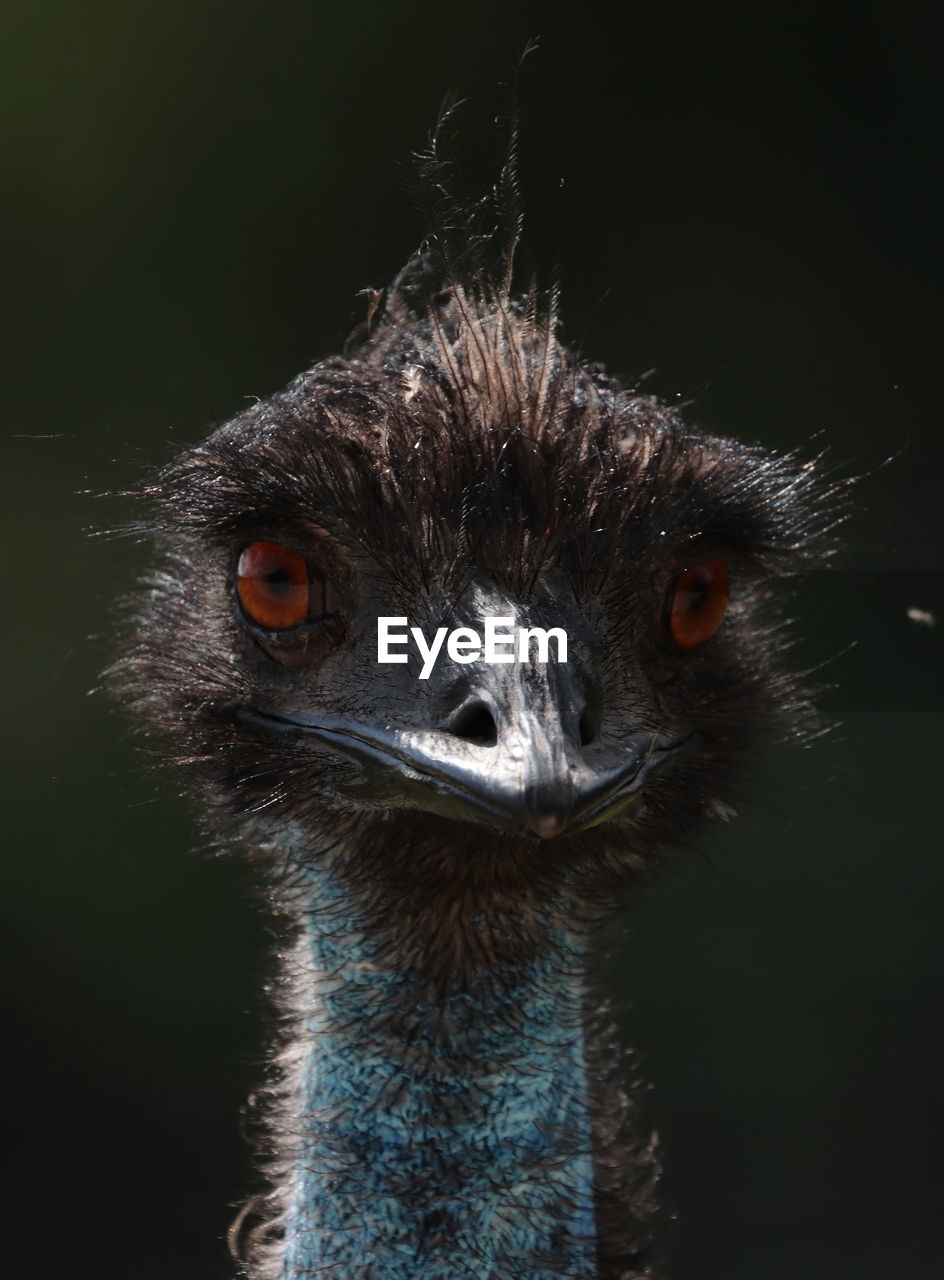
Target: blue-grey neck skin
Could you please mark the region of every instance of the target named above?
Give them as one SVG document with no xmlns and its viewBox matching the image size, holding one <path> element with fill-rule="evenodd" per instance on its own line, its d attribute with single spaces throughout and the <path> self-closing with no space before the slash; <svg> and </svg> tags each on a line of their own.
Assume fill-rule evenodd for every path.
<svg viewBox="0 0 944 1280">
<path fill-rule="evenodd" d="M 416 975 L 399 971 L 389 953 L 362 932 L 344 891 L 323 871 L 309 871 L 293 977 L 295 1019 L 283 1057 L 286 1075 L 278 1124 L 281 1228 L 264 1273 L 283 1280 L 330 1276 L 352 1280 L 429 1280 L 590 1278 L 597 1275 L 592 1163 L 582 1024 L 583 940 L 560 924 L 547 924 L 547 946 L 526 963 L 480 974 L 445 995 L 434 997 Z"/>
</svg>

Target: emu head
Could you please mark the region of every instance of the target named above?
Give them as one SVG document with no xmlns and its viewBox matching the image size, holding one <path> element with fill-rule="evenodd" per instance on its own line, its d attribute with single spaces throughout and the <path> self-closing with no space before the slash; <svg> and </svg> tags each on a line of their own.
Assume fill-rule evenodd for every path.
<svg viewBox="0 0 944 1280">
<path fill-rule="evenodd" d="M 807 716 L 806 702 L 782 664 L 784 579 L 815 549 L 819 521 L 814 470 L 688 426 L 677 413 L 622 386 L 557 342 L 554 311 L 482 283 L 417 298 L 396 286 L 371 333 L 349 357 L 325 360 L 179 456 L 150 489 L 163 561 L 150 586 L 125 676 L 148 715 L 238 828 L 287 875 L 305 864 L 331 865 L 380 917 L 428 921 L 443 953 L 456 945 L 449 930 L 503 901 L 519 925 L 531 906 L 565 891 L 578 904 L 605 901 L 735 797 L 739 768 L 763 738 L 793 731 Z M 443 651 L 425 679 L 415 645 L 400 648 L 407 662 L 378 663 L 378 618 L 404 618 L 429 640 L 440 627 L 481 629 L 487 616 L 513 620 L 510 628 L 561 628 L 568 638 L 567 662 L 531 647 L 527 662 L 459 661 Z"/>
</svg>

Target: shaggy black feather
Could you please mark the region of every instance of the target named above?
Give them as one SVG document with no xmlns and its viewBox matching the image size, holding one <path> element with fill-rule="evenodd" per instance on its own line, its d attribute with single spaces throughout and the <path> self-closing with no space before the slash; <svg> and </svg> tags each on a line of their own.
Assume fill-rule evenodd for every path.
<svg viewBox="0 0 944 1280">
<path fill-rule="evenodd" d="M 346 356 L 322 361 L 176 458 L 145 491 L 158 561 L 138 599 L 136 639 L 115 673 L 143 717 L 214 803 L 209 828 L 225 827 L 256 853 L 290 935 L 305 917 L 304 869 L 315 862 L 336 874 L 384 961 L 422 977 L 433 1009 L 480 973 L 528 964 L 547 945 L 549 908 L 586 933 L 710 816 L 738 804 L 742 767 L 761 742 L 806 734 L 816 725 L 807 695 L 785 663 L 784 603 L 791 575 L 828 555 L 841 497 L 814 465 L 702 432 L 655 399 L 626 388 L 557 341 L 556 299 L 511 289 L 518 216 L 497 217 L 494 202 L 459 210 L 442 195 L 448 178 L 434 146 L 424 162 L 425 190 L 435 193 L 437 232 L 401 273 Z M 373 628 L 378 614 L 405 615 L 426 629 L 459 618 L 473 584 L 576 620 L 575 653 L 586 669 L 595 740 L 612 745 L 639 729 L 691 740 L 647 786 L 644 805 L 588 830 L 543 841 L 421 811 L 397 795 L 351 800 L 361 766 L 300 734 L 276 734 L 245 712 L 304 704 L 320 712 L 400 725 L 436 725 L 450 709 L 403 668 L 376 668 Z M 656 1151 L 619 1079 L 619 1052 L 605 1012 L 587 1014 L 601 1277 L 653 1275 Z M 279 637 L 258 634 L 233 598 L 240 548 L 259 538 L 310 551 L 339 594 L 337 615 L 287 642 L 302 647 L 305 665 L 285 665 Z M 666 653 L 653 639 L 653 625 L 673 578 L 685 564 L 714 557 L 728 560 L 734 590 L 728 618 L 709 643 L 689 654 Z M 277 1152 L 291 1147 L 290 1074 L 283 1061 L 273 1085 L 271 1196 L 263 1202 L 249 1274 L 276 1277 L 286 1169 Z M 280 988 L 287 1044 L 301 1014 L 295 977 Z M 515 208 L 513 163 L 503 183 L 505 209 Z M 278 832 L 294 833 L 288 850 Z"/>
</svg>

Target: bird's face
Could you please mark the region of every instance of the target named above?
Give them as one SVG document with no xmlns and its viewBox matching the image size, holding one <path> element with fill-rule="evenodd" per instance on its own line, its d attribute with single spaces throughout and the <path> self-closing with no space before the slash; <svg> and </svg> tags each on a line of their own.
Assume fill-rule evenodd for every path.
<svg viewBox="0 0 944 1280">
<path fill-rule="evenodd" d="M 272 747 L 308 761 L 316 773 L 307 790 L 342 808 L 369 811 L 414 810 L 535 839 L 561 838 L 634 814 L 654 780 L 687 753 L 703 753 L 718 721 L 692 701 L 692 666 L 709 661 L 712 684 L 724 669 L 723 639 L 697 659 L 692 651 L 714 639 L 728 609 L 727 561 L 699 546 L 671 552 L 658 565 L 638 561 L 625 582 L 623 608 L 598 591 L 582 597 L 564 567 L 551 564 L 524 592 L 469 564 L 454 590 L 429 589 L 407 596 L 386 578 L 377 562 L 354 556 L 330 537 L 311 530 L 286 537 L 291 546 L 256 539 L 239 550 L 229 583 L 235 661 L 252 669 L 252 690 L 231 713 Z"/>
<path fill-rule="evenodd" d="M 504 859 L 522 874 L 577 858 L 637 870 L 705 814 L 727 810 L 737 766 L 765 730 L 800 704 L 779 663 L 776 578 L 804 538 L 803 472 L 753 450 L 691 430 L 647 398 L 634 398 L 545 338 L 540 398 L 527 381 L 536 357 L 504 316 L 488 393 L 445 360 L 461 346 L 416 329 L 395 335 L 356 362 L 331 362 L 223 429 L 170 468 L 160 487 L 161 537 L 169 556 L 152 590 L 129 673 L 142 699 L 231 810 L 261 830 L 289 826 L 314 851 L 355 832 L 360 849 L 449 848 L 493 866 Z M 507 349 L 518 340 L 515 373 Z"/>
</svg>

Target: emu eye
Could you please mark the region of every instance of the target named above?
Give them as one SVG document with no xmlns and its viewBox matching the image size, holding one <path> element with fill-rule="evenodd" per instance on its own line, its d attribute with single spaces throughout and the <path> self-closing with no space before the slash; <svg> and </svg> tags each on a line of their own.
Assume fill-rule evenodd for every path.
<svg viewBox="0 0 944 1280">
<path fill-rule="evenodd" d="M 237 592 L 243 609 L 251 621 L 266 630 L 279 631 L 290 629 L 304 621 L 309 614 L 311 592 L 308 567 L 303 557 L 276 544 L 261 541 L 249 544 L 241 553 L 237 567 Z"/>
<path fill-rule="evenodd" d="M 730 594 L 729 576 L 725 561 L 716 558 L 684 570 L 677 575 L 666 602 L 666 612 L 660 642 L 678 651 L 690 651 L 705 642 L 719 627 L 726 613 Z"/>
</svg>

